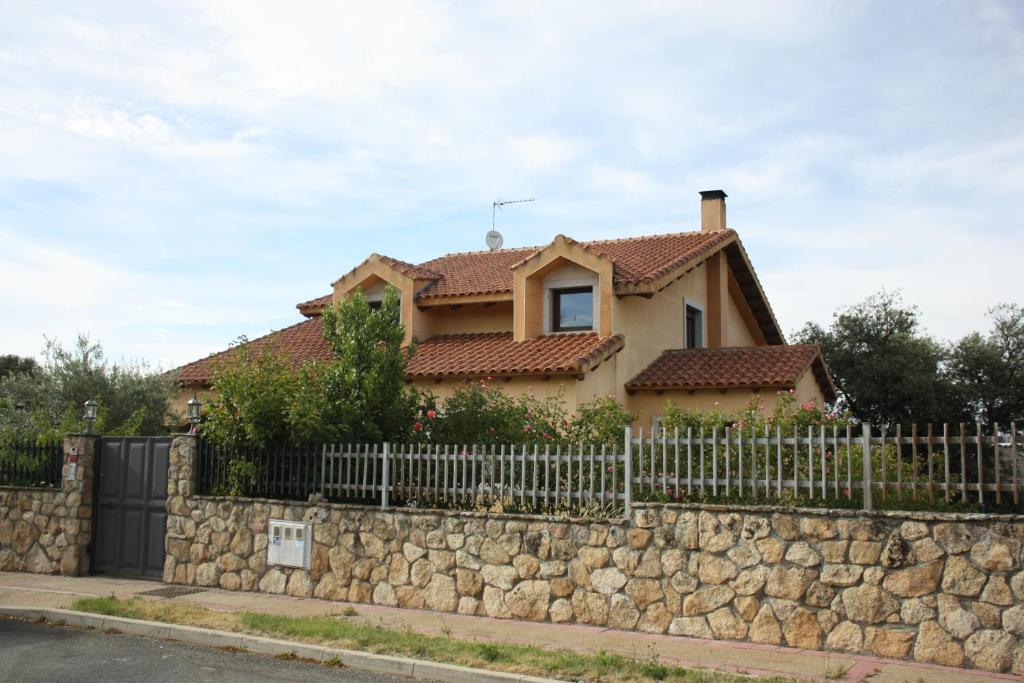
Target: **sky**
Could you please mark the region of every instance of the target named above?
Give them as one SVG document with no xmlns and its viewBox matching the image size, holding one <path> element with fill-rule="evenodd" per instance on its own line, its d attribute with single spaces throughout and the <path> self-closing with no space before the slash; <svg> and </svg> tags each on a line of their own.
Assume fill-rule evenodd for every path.
<svg viewBox="0 0 1024 683">
<path fill-rule="evenodd" d="M 0 353 L 38 356 L 47 337 L 68 344 L 81 332 L 102 343 L 109 358 L 141 360 L 165 370 L 222 349 L 241 334 L 253 337 L 301 321 L 294 304 L 328 293 L 330 283 L 374 252 L 417 263 L 445 253 L 483 249 L 495 199 L 537 198 L 496 215 L 506 246 L 546 245 L 558 233 L 587 240 L 699 229 L 699 190 L 724 189 L 728 194 L 728 224 L 739 232 L 781 325 L 789 334 L 885 287 L 919 308 L 926 331 L 946 340 L 987 327 L 986 309 L 999 302 L 1024 303 L 1024 2 L 494 2 L 225 2 L 93 3 L 0 1 Z"/>
</svg>

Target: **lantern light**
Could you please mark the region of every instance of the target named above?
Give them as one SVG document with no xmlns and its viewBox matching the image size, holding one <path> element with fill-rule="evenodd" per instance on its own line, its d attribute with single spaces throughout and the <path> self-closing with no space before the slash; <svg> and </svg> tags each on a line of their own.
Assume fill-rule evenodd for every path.
<svg viewBox="0 0 1024 683">
<path fill-rule="evenodd" d="M 201 420 L 202 403 L 195 394 L 191 399 L 187 401 L 187 416 L 190 423 L 197 426 Z"/>
<path fill-rule="evenodd" d="M 86 433 L 91 434 L 92 432 L 93 424 L 97 417 L 98 411 L 98 403 L 93 399 L 89 399 L 84 404 L 84 409 L 83 418 L 86 422 Z"/>
</svg>

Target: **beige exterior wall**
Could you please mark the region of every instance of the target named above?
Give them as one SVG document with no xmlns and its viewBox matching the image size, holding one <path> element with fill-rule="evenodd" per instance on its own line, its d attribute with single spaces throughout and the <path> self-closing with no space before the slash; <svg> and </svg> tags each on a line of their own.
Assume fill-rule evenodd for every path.
<svg viewBox="0 0 1024 683">
<path fill-rule="evenodd" d="M 216 396 L 216 392 L 207 388 L 180 387 L 173 391 L 169 399 L 168 404 L 172 415 L 174 416 L 176 425 L 183 425 L 187 423 L 187 401 L 195 396 L 203 403 L 204 409 L 210 400 Z"/>
<path fill-rule="evenodd" d="M 617 368 L 618 360 L 623 352 L 621 351 L 603 362 L 595 369 L 586 373 L 583 379 L 577 382 L 576 393 L 576 403 L 568 405 L 569 410 L 599 397 L 609 396 L 616 397 Z"/>
<path fill-rule="evenodd" d="M 626 335 L 625 347 L 619 356 L 615 386 L 608 390 L 621 400 L 625 400 L 624 384 L 648 365 L 667 349 L 684 348 L 685 304 L 695 305 L 704 312 L 704 343 L 709 346 L 708 285 L 706 266 L 702 264 L 650 298 L 631 296 L 617 298 L 615 308 L 615 332 Z M 754 336 L 739 308 L 731 298 L 727 290 L 721 294 L 726 305 L 724 342 L 730 346 L 757 345 Z"/>
<path fill-rule="evenodd" d="M 685 283 L 692 273 L 659 292 L 654 294 L 650 299 L 639 296 L 629 296 L 616 299 L 615 312 L 615 332 L 625 335 L 625 345 L 619 356 L 614 387 L 610 387 L 608 393 L 613 393 L 619 401 L 624 401 L 625 393 L 624 384 L 654 360 L 666 349 L 683 347 L 684 295 L 688 284 L 692 289 L 692 283 Z"/>
<path fill-rule="evenodd" d="M 743 316 L 737 303 L 731 295 L 727 297 L 728 307 L 726 318 L 727 330 L 723 345 L 732 347 L 747 346 L 756 346 L 758 343 Z"/>
<path fill-rule="evenodd" d="M 566 405 L 570 410 L 576 406 L 577 386 L 578 382 L 572 377 L 565 376 L 561 377 L 553 377 L 546 381 L 541 377 L 513 377 L 508 382 L 494 377 L 487 385 L 493 388 L 497 388 L 511 396 L 520 396 L 531 392 L 539 399 L 557 395 L 561 391 L 565 398 Z M 431 380 L 418 380 L 412 383 L 421 390 L 428 390 L 442 402 L 451 396 L 460 387 L 480 381 L 478 380 L 446 379 L 440 382 L 435 382 Z"/>
<path fill-rule="evenodd" d="M 758 397 L 763 400 L 767 411 L 773 411 L 778 402 L 778 389 L 765 389 L 757 393 L 739 389 L 723 392 L 719 390 L 701 390 L 691 393 L 685 390 L 665 391 L 660 395 L 652 391 L 643 391 L 627 397 L 626 408 L 635 416 L 634 427 L 648 430 L 651 425 L 651 417 L 662 417 L 668 400 L 685 409 L 710 411 L 717 410 L 726 413 L 734 413 L 743 410 L 751 399 Z M 824 397 L 812 372 L 808 370 L 797 382 L 795 392 L 798 403 L 813 400 L 820 406 L 824 404 Z"/>
<path fill-rule="evenodd" d="M 798 381 L 796 387 L 796 395 L 798 400 L 802 402 L 810 400 L 814 400 L 819 406 L 823 406 L 826 402 L 823 394 L 813 372 L 809 368 Z"/>
<path fill-rule="evenodd" d="M 513 328 L 513 310 L 512 301 L 489 304 L 471 304 L 454 309 L 449 306 L 438 306 L 425 309 L 420 319 L 424 322 L 421 329 L 428 331 L 427 337 L 417 337 L 422 340 L 430 336 L 490 332 L 511 332 Z"/>
</svg>

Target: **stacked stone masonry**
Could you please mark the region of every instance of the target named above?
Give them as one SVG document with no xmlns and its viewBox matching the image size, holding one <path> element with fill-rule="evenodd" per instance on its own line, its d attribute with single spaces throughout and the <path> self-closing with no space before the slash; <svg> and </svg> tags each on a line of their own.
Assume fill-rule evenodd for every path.
<svg viewBox="0 0 1024 683">
<path fill-rule="evenodd" d="M 72 447 L 76 448 L 78 464 L 74 481 L 69 479 L 68 462 L 64 464 L 61 488 L 32 488 L 0 487 L 0 571 L 21 571 L 44 574 L 85 575 L 89 570 L 88 548 L 92 534 L 92 467 L 96 438 L 72 436 L 64 441 L 65 454 Z"/>
<path fill-rule="evenodd" d="M 425 510 L 389 510 L 352 506 L 191 496 L 193 445 L 185 440 L 172 448 L 165 580 L 170 582 L 513 619 L 592 624 L 621 629 L 875 655 L 1024 675 L 1024 517 L 885 513 L 673 506 L 638 506 L 630 521 L 565 519 Z M 312 521 L 315 542 L 309 571 L 266 565 L 269 518 Z"/>
</svg>

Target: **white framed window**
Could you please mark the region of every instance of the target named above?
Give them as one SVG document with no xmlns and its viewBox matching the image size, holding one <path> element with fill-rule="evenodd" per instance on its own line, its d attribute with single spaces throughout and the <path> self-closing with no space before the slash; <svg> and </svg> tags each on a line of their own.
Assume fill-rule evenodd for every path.
<svg viewBox="0 0 1024 683">
<path fill-rule="evenodd" d="M 593 302 L 593 287 L 589 286 L 551 289 L 551 316 L 550 327 L 553 332 L 590 331 L 594 329 Z"/>
<path fill-rule="evenodd" d="M 597 330 L 599 326 L 599 309 L 597 298 L 599 279 L 596 273 L 575 264 L 567 264 L 544 277 L 543 328 L 544 334 L 553 334 Z"/>
<path fill-rule="evenodd" d="M 684 330 L 684 344 L 685 348 L 702 348 L 705 346 L 704 323 L 704 312 L 702 308 L 697 305 L 690 303 L 685 303 Z"/>
</svg>

